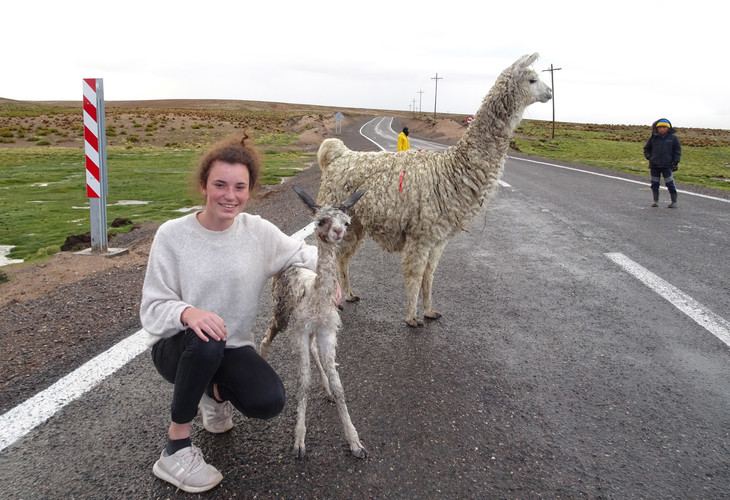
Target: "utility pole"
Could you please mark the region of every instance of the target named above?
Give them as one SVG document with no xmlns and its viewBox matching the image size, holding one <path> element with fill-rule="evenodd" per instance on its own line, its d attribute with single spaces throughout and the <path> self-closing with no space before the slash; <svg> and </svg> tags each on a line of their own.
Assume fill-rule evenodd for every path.
<svg viewBox="0 0 730 500">
<path fill-rule="evenodd" d="M 551 89 L 553 94 L 552 97 L 552 139 L 554 139 L 555 133 L 555 99 L 554 84 L 554 80 L 553 76 L 555 71 L 563 69 L 561 68 L 553 68 L 553 66 L 551 63 L 550 69 L 543 70 L 543 72 L 550 71 L 551 75 Z"/>
<path fill-rule="evenodd" d="M 415 102 L 416 102 L 415 97 L 412 101 L 412 106 L 413 114 L 414 118 L 416 113 Z"/>
<path fill-rule="evenodd" d="M 419 99 L 419 114 L 422 113 L 422 94 L 425 92 L 421 89 L 416 93 L 420 94 Z"/>
<path fill-rule="evenodd" d="M 431 78 L 435 80 L 435 91 L 434 110 L 434 119 L 436 119 L 436 110 L 437 96 L 438 84 L 438 80 L 443 79 L 443 78 L 438 77 L 438 73 L 437 72 L 435 77 Z"/>
</svg>

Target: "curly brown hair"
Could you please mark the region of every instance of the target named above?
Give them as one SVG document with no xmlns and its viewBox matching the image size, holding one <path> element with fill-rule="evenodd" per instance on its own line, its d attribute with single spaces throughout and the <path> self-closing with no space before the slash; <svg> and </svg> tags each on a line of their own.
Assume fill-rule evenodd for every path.
<svg viewBox="0 0 730 500">
<path fill-rule="evenodd" d="M 249 191 L 252 192 L 258 187 L 258 179 L 261 167 L 261 162 L 257 151 L 253 146 L 253 142 L 245 132 L 242 138 L 237 136 L 225 139 L 217 143 L 205 153 L 194 176 L 196 186 L 207 185 L 208 178 L 212 164 L 216 161 L 221 161 L 230 164 L 242 164 L 248 169 L 249 175 Z"/>
</svg>

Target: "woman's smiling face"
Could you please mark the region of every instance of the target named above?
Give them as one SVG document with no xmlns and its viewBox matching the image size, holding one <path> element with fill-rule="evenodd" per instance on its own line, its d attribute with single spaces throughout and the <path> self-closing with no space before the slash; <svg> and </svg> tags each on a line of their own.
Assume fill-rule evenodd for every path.
<svg viewBox="0 0 730 500">
<path fill-rule="evenodd" d="M 232 164 L 216 160 L 211 165 L 206 185 L 201 185 L 201 192 L 206 198 L 206 204 L 204 210 L 199 214 L 198 219 L 203 226 L 210 230 L 221 231 L 230 227 L 235 217 L 244 210 L 250 195 L 249 172 L 247 167 L 240 163 Z"/>
</svg>

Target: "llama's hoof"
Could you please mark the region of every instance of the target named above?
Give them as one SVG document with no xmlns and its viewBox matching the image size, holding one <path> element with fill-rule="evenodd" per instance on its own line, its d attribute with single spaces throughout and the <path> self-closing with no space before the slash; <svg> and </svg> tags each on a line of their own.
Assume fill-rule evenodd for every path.
<svg viewBox="0 0 730 500">
<path fill-rule="evenodd" d="M 442 316 L 443 315 L 435 311 L 429 314 L 425 314 L 424 317 L 428 320 L 437 320 L 441 318 Z"/>
<path fill-rule="evenodd" d="M 418 327 L 422 327 L 424 326 L 423 322 L 415 318 L 408 318 L 407 320 L 406 318 L 406 323 L 410 326 L 415 328 Z"/>
<path fill-rule="evenodd" d="M 360 301 L 360 297 L 356 295 L 352 294 L 350 294 L 346 297 L 346 301 L 349 302 L 358 302 Z"/>
<path fill-rule="evenodd" d="M 351 450 L 353 455 L 357 458 L 362 459 L 366 458 L 368 454 L 367 453 L 366 449 L 360 445 L 359 447 L 352 449 Z"/>
<path fill-rule="evenodd" d="M 306 453 L 306 449 L 304 445 L 300 445 L 302 446 L 295 446 L 294 449 L 295 457 L 299 459 L 303 459 L 304 458 Z"/>
</svg>

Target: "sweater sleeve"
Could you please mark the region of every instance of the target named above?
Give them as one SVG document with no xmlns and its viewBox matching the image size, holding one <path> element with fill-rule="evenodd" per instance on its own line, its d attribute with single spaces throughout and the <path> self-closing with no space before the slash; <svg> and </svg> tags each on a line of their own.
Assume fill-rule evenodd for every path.
<svg viewBox="0 0 730 500">
<path fill-rule="evenodd" d="M 177 254 L 173 249 L 174 240 L 170 226 L 162 225 L 158 231 L 151 247 L 142 294 L 140 310 L 140 319 L 143 327 L 149 334 L 163 338 L 171 337 L 185 328 L 180 319 L 181 312 L 190 305 L 181 300 L 180 268 Z"/>
</svg>

